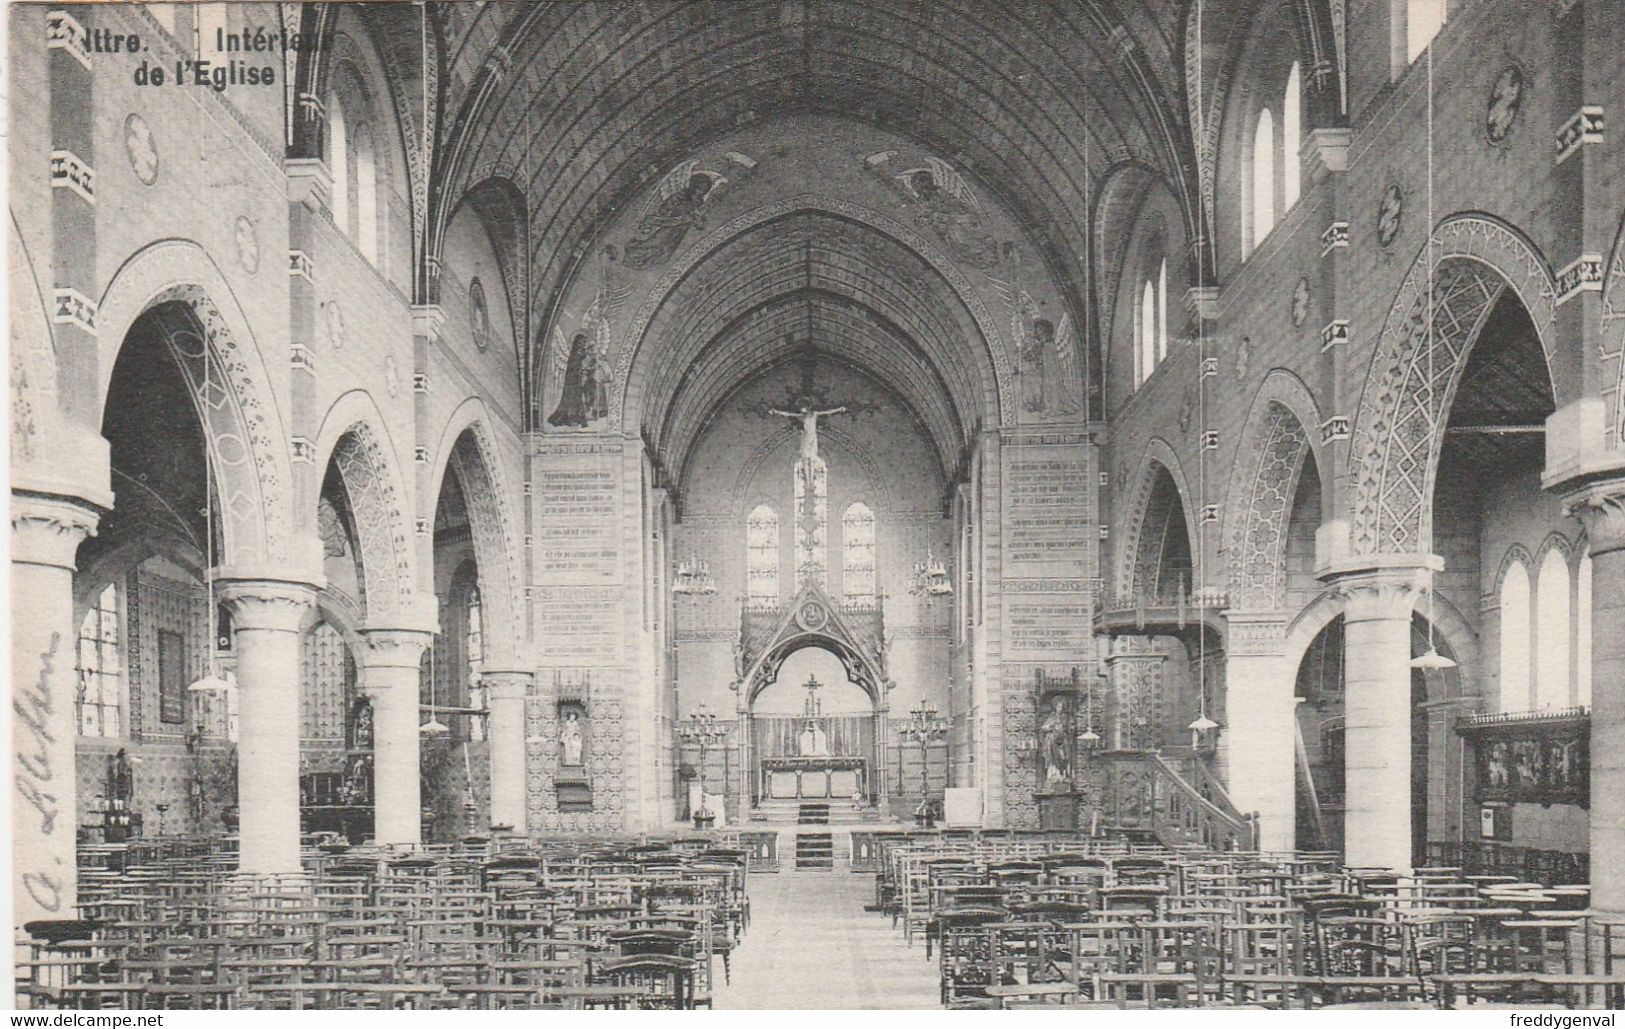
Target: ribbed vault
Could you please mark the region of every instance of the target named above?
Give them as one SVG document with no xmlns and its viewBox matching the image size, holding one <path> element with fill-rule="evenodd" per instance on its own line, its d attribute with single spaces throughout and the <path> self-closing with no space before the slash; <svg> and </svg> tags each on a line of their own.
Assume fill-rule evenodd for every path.
<svg viewBox="0 0 1625 1029">
<path fill-rule="evenodd" d="M 759 225 L 713 250 L 664 300 L 645 330 L 628 388 L 626 410 L 641 417 L 641 429 L 654 443 L 669 471 L 678 473 L 708 418 L 738 386 L 773 365 L 808 354 L 856 367 L 891 388 L 934 440 L 945 469 L 951 469 L 974 426 L 997 418 L 993 362 L 978 325 L 950 285 L 916 253 L 875 229 L 822 212 L 803 211 Z"/>
<path fill-rule="evenodd" d="M 949 160 L 1021 222 L 1040 262 L 1067 291 L 1071 310 L 1085 312 L 1091 178 L 1113 162 L 1132 158 L 1156 168 L 1193 210 L 1193 166 L 1185 157 L 1180 74 L 1174 54 L 1181 28 L 1179 4 L 1114 5 L 1095 0 L 934 0 L 930 3 L 875 3 L 856 0 L 786 0 L 760 3 L 658 3 L 494 4 L 449 16 L 435 28 L 446 46 L 445 123 L 452 131 L 436 160 L 436 206 L 445 208 L 470 187 L 492 176 L 512 178 L 528 200 L 532 324 L 546 327 L 599 232 L 680 160 L 738 127 L 798 112 L 834 112 L 901 134 Z"/>
</svg>

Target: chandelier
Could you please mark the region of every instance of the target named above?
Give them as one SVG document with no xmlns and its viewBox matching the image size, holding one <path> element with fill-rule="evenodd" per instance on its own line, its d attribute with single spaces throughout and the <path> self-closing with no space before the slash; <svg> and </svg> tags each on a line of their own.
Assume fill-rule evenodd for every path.
<svg viewBox="0 0 1625 1029">
<path fill-rule="evenodd" d="M 692 556 L 679 562 L 672 590 L 674 594 L 695 595 L 712 595 L 717 593 L 717 585 L 707 563 Z"/>
<path fill-rule="evenodd" d="M 944 564 L 928 549 L 927 557 L 914 565 L 914 580 L 910 587 L 910 594 L 930 598 L 953 594 L 953 589 Z"/>
</svg>

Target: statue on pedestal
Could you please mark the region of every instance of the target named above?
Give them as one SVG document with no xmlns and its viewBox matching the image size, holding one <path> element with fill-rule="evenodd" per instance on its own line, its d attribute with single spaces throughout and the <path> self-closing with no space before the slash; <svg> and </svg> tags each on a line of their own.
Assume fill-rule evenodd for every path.
<svg viewBox="0 0 1625 1029">
<path fill-rule="evenodd" d="M 570 710 L 565 715 L 561 726 L 559 740 L 561 765 L 565 767 L 580 767 L 583 763 L 584 738 L 579 715 L 576 711 Z"/>
<path fill-rule="evenodd" d="M 1073 763 L 1072 754 L 1073 718 L 1065 695 L 1056 694 L 1049 697 L 1049 705 L 1040 727 L 1039 743 L 1044 785 L 1048 787 L 1064 786 L 1071 784 Z"/>
</svg>

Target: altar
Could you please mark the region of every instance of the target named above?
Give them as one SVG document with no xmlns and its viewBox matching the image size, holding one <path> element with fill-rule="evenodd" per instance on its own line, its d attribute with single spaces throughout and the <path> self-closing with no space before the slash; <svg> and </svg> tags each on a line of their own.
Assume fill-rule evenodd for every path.
<svg viewBox="0 0 1625 1029">
<path fill-rule="evenodd" d="M 760 796 L 770 799 L 857 799 L 865 796 L 866 760 L 861 757 L 838 756 L 779 756 L 761 758 Z"/>
</svg>

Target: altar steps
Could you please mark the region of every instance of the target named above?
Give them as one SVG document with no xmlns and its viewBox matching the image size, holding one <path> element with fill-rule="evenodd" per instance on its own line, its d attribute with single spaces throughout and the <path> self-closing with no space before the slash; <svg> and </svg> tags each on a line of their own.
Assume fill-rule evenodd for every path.
<svg viewBox="0 0 1625 1029">
<path fill-rule="evenodd" d="M 799 804 L 798 819 L 798 824 L 817 824 L 828 825 L 830 821 L 830 805 L 826 803 L 804 803 Z"/>
<path fill-rule="evenodd" d="M 802 824 L 857 825 L 871 825 L 883 822 L 880 812 L 872 807 L 855 808 L 846 800 L 823 804 L 827 818 L 822 822 L 804 822 L 802 816 L 802 806 L 805 802 L 792 799 L 763 800 L 751 814 L 751 824 L 777 826 L 789 826 Z"/>
<path fill-rule="evenodd" d="M 834 870 L 834 853 L 833 836 L 829 833 L 801 833 L 796 836 L 796 847 L 795 864 L 797 869 L 818 870 Z"/>
</svg>

